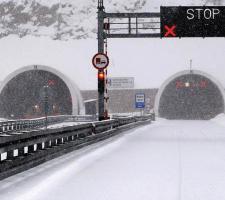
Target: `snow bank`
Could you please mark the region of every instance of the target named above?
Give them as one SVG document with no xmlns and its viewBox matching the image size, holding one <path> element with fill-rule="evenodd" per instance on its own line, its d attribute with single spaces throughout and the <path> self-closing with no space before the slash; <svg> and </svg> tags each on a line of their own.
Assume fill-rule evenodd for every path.
<svg viewBox="0 0 225 200">
<path fill-rule="evenodd" d="M 223 113 L 220 114 L 215 117 L 216 118 L 214 118 L 210 120 L 220 125 L 225 126 L 225 114 Z"/>
</svg>

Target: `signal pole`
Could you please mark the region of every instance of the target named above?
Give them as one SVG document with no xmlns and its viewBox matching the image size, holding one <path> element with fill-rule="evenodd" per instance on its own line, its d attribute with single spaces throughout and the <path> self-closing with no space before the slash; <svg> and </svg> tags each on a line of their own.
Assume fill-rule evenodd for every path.
<svg viewBox="0 0 225 200">
<path fill-rule="evenodd" d="M 104 39 L 105 41 L 104 32 L 104 9 L 105 9 L 103 4 L 103 0 L 98 0 L 98 37 L 98 53 L 104 53 Z M 105 93 L 104 95 L 105 89 L 105 82 L 104 80 L 100 78 L 101 74 L 105 74 L 104 69 L 100 70 L 98 70 L 98 107 L 99 117 L 99 121 L 101 121 L 105 119 L 105 105 L 104 100 L 105 102 Z"/>
<path fill-rule="evenodd" d="M 97 14 L 98 22 L 98 31 L 97 35 L 98 41 L 98 55 L 93 58 L 92 62 L 94 67 L 98 69 L 98 105 L 99 121 L 108 119 L 108 115 L 107 106 L 108 98 L 106 94 L 107 92 L 107 86 L 106 81 L 107 71 L 105 70 L 108 65 L 104 66 L 108 59 L 105 44 L 107 44 L 107 38 L 161 38 L 160 26 L 160 22 L 155 22 L 150 19 L 155 18 L 160 19 L 160 13 L 106 13 L 104 5 L 103 0 L 98 0 L 98 4 L 97 8 L 98 10 Z M 121 20 L 127 21 L 121 24 Z M 107 23 L 104 19 L 108 19 Z M 112 28 L 114 26 L 117 28 Z M 143 33 L 143 28 L 145 30 Z M 103 58 L 103 62 L 101 61 Z"/>
</svg>

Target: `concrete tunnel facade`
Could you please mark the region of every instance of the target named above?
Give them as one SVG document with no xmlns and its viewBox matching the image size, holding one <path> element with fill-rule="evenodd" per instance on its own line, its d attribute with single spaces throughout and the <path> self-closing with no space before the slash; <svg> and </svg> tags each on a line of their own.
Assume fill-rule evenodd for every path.
<svg viewBox="0 0 225 200">
<path fill-rule="evenodd" d="M 84 107 L 82 98 L 81 93 L 76 84 L 62 73 L 55 69 L 47 66 L 39 65 L 34 65 L 21 68 L 15 71 L 8 75 L 1 85 L 0 90 L 0 117 L 10 119 L 35 118 L 44 116 L 45 110 L 46 108 L 44 103 L 44 99 L 45 95 L 44 86 L 47 86 L 48 106 L 48 115 L 76 115 L 84 113 Z"/>
<path fill-rule="evenodd" d="M 214 78 L 208 74 L 201 71 L 193 70 L 192 71 L 186 70 L 178 73 L 166 80 L 159 90 L 156 97 L 155 104 L 155 111 L 157 116 L 162 118 L 171 119 L 199 120 L 207 120 L 213 118 L 219 114 L 224 113 L 225 107 L 225 96 L 224 89 L 220 83 Z"/>
</svg>

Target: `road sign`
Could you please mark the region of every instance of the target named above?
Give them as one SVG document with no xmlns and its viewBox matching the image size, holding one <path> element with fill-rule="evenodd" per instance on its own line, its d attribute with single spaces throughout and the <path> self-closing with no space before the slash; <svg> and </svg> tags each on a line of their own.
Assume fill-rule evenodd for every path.
<svg viewBox="0 0 225 200">
<path fill-rule="evenodd" d="M 108 78 L 107 79 L 107 83 L 108 89 L 133 89 L 134 87 L 134 77 L 110 77 Z"/>
<path fill-rule="evenodd" d="M 194 6 L 190 7 L 186 6 L 181 6 L 177 7 L 161 7 L 160 11 L 161 19 L 161 37 L 225 37 L 225 6 L 206 6 L 202 7 L 198 6 Z"/>
<path fill-rule="evenodd" d="M 96 69 L 101 70 L 105 69 L 109 64 L 109 59 L 107 55 L 102 53 L 99 53 L 97 54 L 93 57 L 92 62 L 93 65 Z"/>
<path fill-rule="evenodd" d="M 143 93 L 137 93 L 135 96 L 135 104 L 136 108 L 143 108 L 141 109 L 145 108 L 145 94 Z"/>
</svg>

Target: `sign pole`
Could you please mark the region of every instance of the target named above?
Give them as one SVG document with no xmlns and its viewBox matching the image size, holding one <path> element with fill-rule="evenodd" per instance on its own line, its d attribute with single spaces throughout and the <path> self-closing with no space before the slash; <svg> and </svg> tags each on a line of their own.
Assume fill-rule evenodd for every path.
<svg viewBox="0 0 225 200">
<path fill-rule="evenodd" d="M 98 0 L 98 53 L 104 53 L 104 9 L 103 0 Z M 105 85 L 102 85 L 98 84 L 98 105 L 99 121 L 105 120 L 104 119 L 104 114 L 105 108 L 104 99 L 104 95 Z M 98 75 L 100 73 L 104 73 L 104 69 L 99 69 L 98 71 Z M 103 87 L 103 91 L 102 89 Z"/>
</svg>

